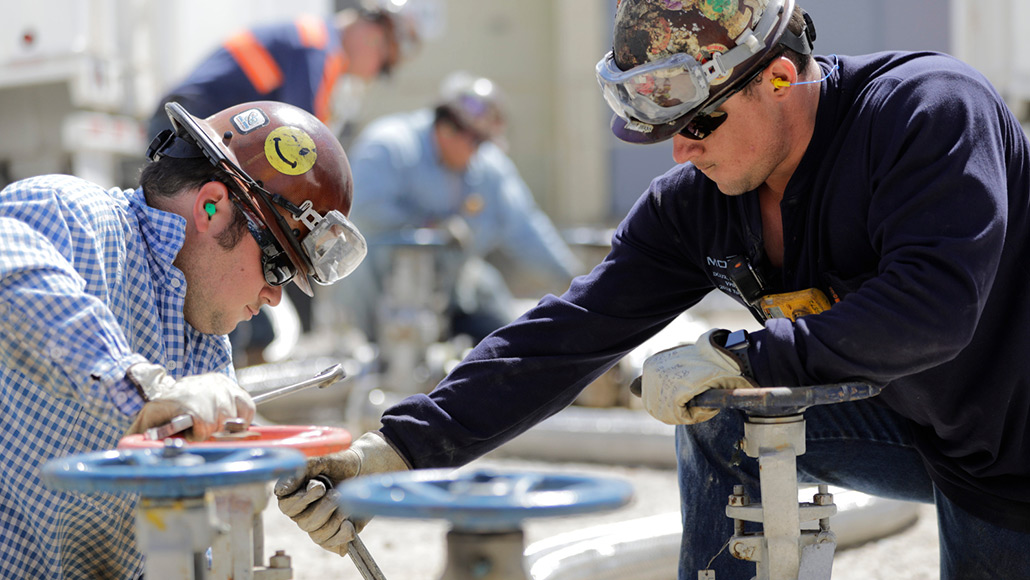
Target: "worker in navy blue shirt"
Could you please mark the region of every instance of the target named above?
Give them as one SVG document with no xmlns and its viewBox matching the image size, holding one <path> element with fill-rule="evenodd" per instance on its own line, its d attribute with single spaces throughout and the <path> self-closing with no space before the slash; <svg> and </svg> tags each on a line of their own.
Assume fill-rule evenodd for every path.
<svg viewBox="0 0 1030 580">
<path fill-rule="evenodd" d="M 741 412 L 691 409 L 686 402 L 707 388 L 824 384 L 860 379 L 884 388 L 877 398 L 809 408 L 807 453 L 798 458 L 799 477 L 881 496 L 936 503 L 940 532 L 941 578 L 1022 578 L 1030 568 L 1030 380 L 1030 302 L 1024 298 L 1030 277 L 1030 157 L 1027 136 L 986 78 L 951 56 L 925 52 L 811 57 L 814 24 L 792 0 L 740 3 L 670 3 L 659 0 L 621 0 L 615 16 L 613 50 L 597 64 L 598 79 L 613 110 L 612 131 L 624 141 L 645 143 L 672 139 L 676 167 L 654 180 L 615 232 L 610 255 L 560 297 L 547 296 L 518 320 L 487 337 L 430 393 L 411 396 L 385 411 L 381 430 L 361 436 L 352 450 L 310 462 L 307 477 L 323 473 L 337 480 L 378 471 L 463 465 L 510 440 L 572 402 L 576 395 L 614 363 L 715 289 L 757 312 L 754 288 L 776 300 L 798 291 L 820 306 L 779 315 L 762 311 L 765 328 L 729 345 L 725 329 L 706 333 L 696 343 L 667 351 L 682 372 L 679 382 L 643 371 L 643 403 L 649 413 L 676 427 L 684 531 L 679 578 L 695 578 L 710 560 L 719 580 L 752 577 L 755 565 L 717 552 L 734 532 L 723 505 L 735 484 L 758 496 L 756 462 L 740 460 Z M 280 508 L 324 547 L 335 549 L 356 531 L 346 512 L 323 510 L 321 485 L 300 479 L 279 483 Z M 733 267 L 739 263 L 757 274 L 750 283 Z"/>
<path fill-rule="evenodd" d="M 311 113 L 324 123 L 330 124 L 332 116 L 332 92 L 338 80 L 346 73 L 367 82 L 385 74 L 413 55 L 419 43 L 418 22 L 406 2 L 367 0 L 355 8 L 343 9 L 328 19 L 308 14 L 298 16 L 294 21 L 268 24 L 237 32 L 226 39 L 218 49 L 197 65 L 185 79 L 167 92 L 155 110 L 148 126 L 148 137 L 152 138 L 170 126 L 163 105 L 174 100 L 202 118 L 235 104 L 258 100 L 270 100 L 288 103 Z"/>
</svg>

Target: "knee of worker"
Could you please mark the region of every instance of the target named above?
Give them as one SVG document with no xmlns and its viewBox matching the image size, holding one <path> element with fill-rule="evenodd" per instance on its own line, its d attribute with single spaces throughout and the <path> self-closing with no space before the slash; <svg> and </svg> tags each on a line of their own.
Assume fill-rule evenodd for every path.
<svg viewBox="0 0 1030 580">
<path fill-rule="evenodd" d="M 730 485 L 737 483 L 745 483 L 757 477 L 757 462 L 746 456 L 742 447 L 743 431 L 743 415 L 738 411 L 724 410 L 708 421 L 691 425 L 677 425 L 676 430 L 676 446 L 681 481 L 693 480 L 700 483 L 723 479 Z"/>
<path fill-rule="evenodd" d="M 1027 578 L 1026 570 L 1030 570 L 1030 552 L 1026 548 L 1030 543 L 1030 533 L 1005 527 L 982 519 L 961 508 L 936 488 L 934 492 L 937 511 L 940 545 L 941 578 L 971 580 L 1002 578 Z"/>
</svg>

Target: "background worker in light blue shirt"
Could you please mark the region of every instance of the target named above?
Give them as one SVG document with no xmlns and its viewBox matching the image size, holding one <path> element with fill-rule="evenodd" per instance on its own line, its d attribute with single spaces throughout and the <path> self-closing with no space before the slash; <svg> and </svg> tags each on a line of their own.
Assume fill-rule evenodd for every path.
<svg viewBox="0 0 1030 580">
<path fill-rule="evenodd" d="M 115 448 L 123 434 L 141 432 L 186 412 L 195 418 L 191 438 L 204 440 L 230 417 L 251 420 L 255 410 L 250 396 L 234 380 L 227 333 L 266 304 L 279 303 L 283 285 L 292 280 L 310 294 L 309 276 L 328 284 L 352 270 L 364 255 L 364 242 L 343 215 L 350 210 L 352 180 L 343 150 L 331 132 L 313 116 L 285 103 L 259 102 L 230 108 L 202 121 L 175 104 L 168 107 L 175 131 L 165 131 L 152 146 L 137 190 L 105 189 L 72 176 L 48 175 L 12 183 L 0 193 L 0 474 L 0 578 L 136 578 L 144 567 L 134 541 L 134 496 L 102 494 L 87 495 L 51 490 L 42 485 L 39 474 L 44 461 L 65 455 Z M 330 252 L 296 253 L 308 230 L 322 224 L 337 226 L 348 236 Z M 221 158 L 209 160 L 201 149 L 201 143 Z M 303 147 L 291 147 L 285 139 L 294 139 Z"/>
<path fill-rule="evenodd" d="M 557 292 L 563 291 L 582 267 L 544 212 L 540 209 L 510 158 L 505 154 L 503 100 L 499 88 L 490 80 L 458 71 L 443 81 L 437 107 L 387 116 L 372 122 L 359 134 L 349 152 L 355 179 L 355 220 L 370 241 L 370 263 L 339 289 L 337 298 L 346 302 L 357 325 L 370 334 L 374 334 L 376 303 L 383 293 L 383 280 L 389 266 L 389 246 L 378 243 L 405 229 L 436 228 L 451 230 L 461 242 L 466 260 L 451 296 L 449 313 L 453 334 L 467 334 L 477 341 L 513 318 L 510 294 L 500 273 L 482 259 L 497 250 L 533 274 L 547 280 Z"/>
</svg>

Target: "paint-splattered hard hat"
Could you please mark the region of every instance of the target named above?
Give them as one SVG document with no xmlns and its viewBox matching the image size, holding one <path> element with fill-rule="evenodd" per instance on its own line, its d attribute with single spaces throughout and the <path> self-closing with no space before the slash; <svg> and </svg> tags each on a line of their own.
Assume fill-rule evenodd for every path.
<svg viewBox="0 0 1030 580">
<path fill-rule="evenodd" d="M 613 50 L 597 64 L 597 73 L 605 98 L 616 114 L 612 120 L 612 130 L 621 140 L 637 143 L 652 143 L 668 139 L 680 131 L 698 112 L 704 112 L 725 95 L 731 94 L 768 63 L 768 54 L 780 43 L 807 54 L 811 53 L 814 28 L 797 36 L 786 31 L 795 7 L 793 0 L 621 0 L 617 6 L 613 37 Z"/>
</svg>

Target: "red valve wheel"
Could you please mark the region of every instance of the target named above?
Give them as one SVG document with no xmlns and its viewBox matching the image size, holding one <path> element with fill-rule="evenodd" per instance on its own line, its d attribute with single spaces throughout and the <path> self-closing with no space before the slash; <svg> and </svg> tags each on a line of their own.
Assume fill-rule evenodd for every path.
<svg viewBox="0 0 1030 580">
<path fill-rule="evenodd" d="M 186 442 L 187 447 L 206 448 L 244 448 L 263 447 L 288 448 L 300 451 L 307 457 L 321 456 L 347 449 L 352 441 L 350 433 L 343 428 L 322 426 L 269 425 L 271 426 L 251 426 L 248 430 L 240 432 L 218 432 L 212 438 L 202 442 Z M 135 434 L 124 437 L 118 444 L 119 449 L 146 448 L 160 448 L 164 446 L 163 441 L 147 439 L 143 434 Z"/>
</svg>

